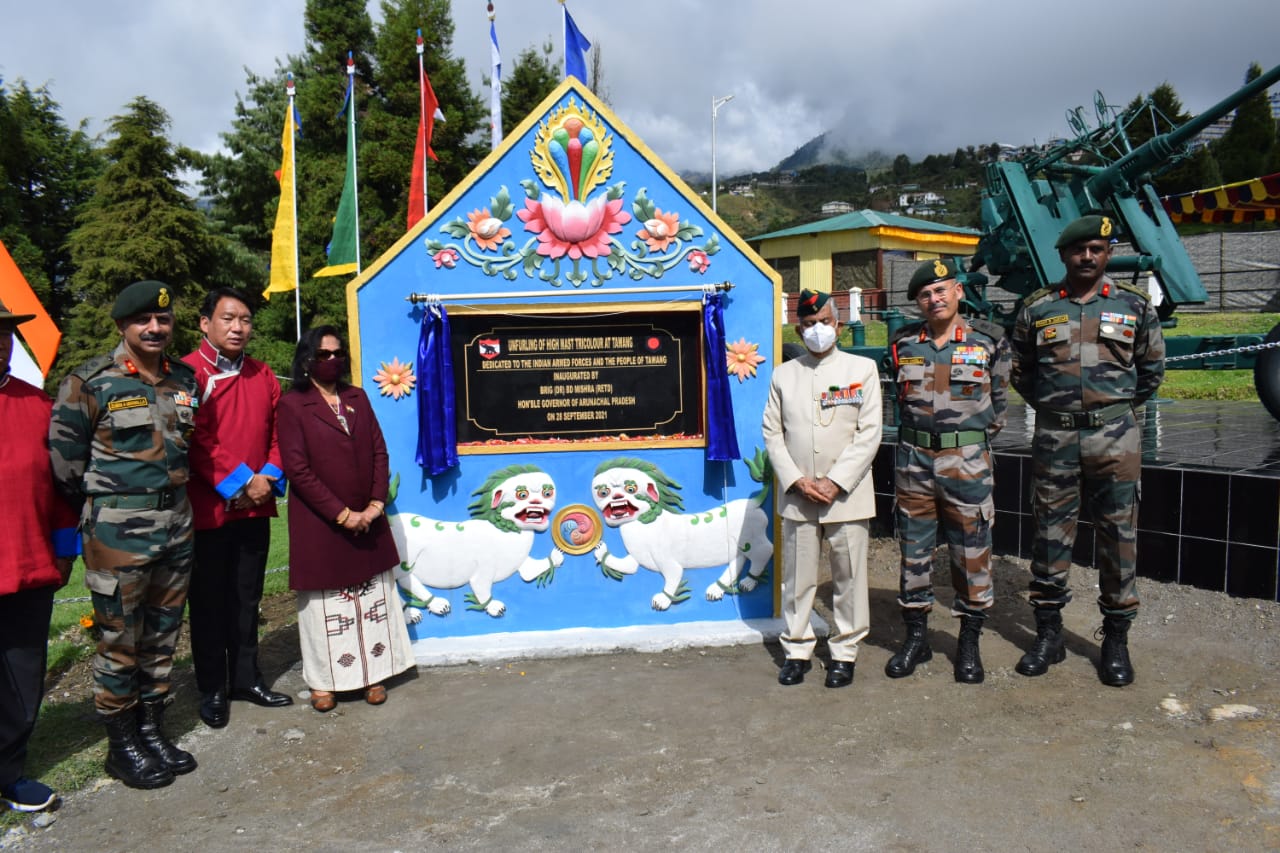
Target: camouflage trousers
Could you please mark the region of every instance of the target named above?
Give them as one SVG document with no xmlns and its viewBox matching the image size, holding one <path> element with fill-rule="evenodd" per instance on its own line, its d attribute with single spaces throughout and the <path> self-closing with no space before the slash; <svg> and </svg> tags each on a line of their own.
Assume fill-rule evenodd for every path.
<svg viewBox="0 0 1280 853">
<path fill-rule="evenodd" d="M 985 444 L 935 451 L 898 443 L 895 474 L 896 518 L 901 552 L 900 607 L 930 611 L 935 601 L 931 577 L 939 526 L 949 548 L 951 581 L 955 592 L 952 610 L 954 615 L 983 617 L 994 601 L 991 571 L 991 533 L 994 522 L 993 479 L 990 452 Z"/>
<path fill-rule="evenodd" d="M 1141 429 L 1130 412 L 1121 419 L 1097 428 L 1063 430 L 1037 423 L 1033 444 L 1033 506 L 1035 534 L 1032 550 L 1030 597 L 1033 606 L 1061 608 L 1072 599 L 1068 579 L 1082 497 L 1094 528 L 1100 591 L 1098 604 L 1102 614 L 1134 616 L 1139 606 L 1136 585 L 1137 527 L 1141 466 Z"/>
<path fill-rule="evenodd" d="M 88 501 L 81 519 L 86 583 L 92 594 L 95 622 L 101 632 L 93 665 L 95 707 L 100 715 L 111 715 L 131 708 L 141 699 L 153 699 L 169 693 L 173 657 L 194 562 L 192 514 L 185 496 L 173 509 L 125 509 L 102 505 L 102 499 Z"/>
</svg>

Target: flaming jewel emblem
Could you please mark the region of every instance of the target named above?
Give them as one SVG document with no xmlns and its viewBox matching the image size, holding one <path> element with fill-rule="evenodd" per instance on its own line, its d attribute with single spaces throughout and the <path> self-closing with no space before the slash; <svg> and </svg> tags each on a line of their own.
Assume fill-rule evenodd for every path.
<svg viewBox="0 0 1280 853">
<path fill-rule="evenodd" d="M 479 267 L 487 275 L 515 280 L 521 272 L 558 288 L 566 285 L 599 287 L 616 276 L 658 278 L 684 260 L 699 275 L 709 267 L 709 256 L 719 251 L 719 239 L 713 233 L 701 247 L 690 242 L 703 234 L 702 229 L 669 210 L 660 209 L 639 189 L 627 211 L 623 183 L 605 184 L 613 172 L 613 138 L 600 118 L 571 97 L 566 105 L 549 115 L 538 127 L 530 157 L 536 178 L 520 181 L 525 197 L 518 210 L 505 185 L 490 200 L 489 207 L 472 211 L 466 220 L 458 217 L 440 227 L 442 232 L 460 243 L 427 238 L 425 246 L 437 267 L 454 268 L 453 260 Z M 512 237 L 518 223 L 529 236 L 521 246 Z M 627 225 L 639 225 L 625 245 Z"/>
</svg>

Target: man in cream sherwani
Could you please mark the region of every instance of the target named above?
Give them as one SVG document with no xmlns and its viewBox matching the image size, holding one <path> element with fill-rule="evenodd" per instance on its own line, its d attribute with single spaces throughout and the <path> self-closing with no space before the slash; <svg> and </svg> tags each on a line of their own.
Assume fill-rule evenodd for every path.
<svg viewBox="0 0 1280 853">
<path fill-rule="evenodd" d="M 828 639 L 831 661 L 824 684 L 830 688 L 844 687 L 852 683 L 859 642 L 869 633 L 867 578 L 868 520 L 876 514 L 870 470 L 880 444 L 882 417 L 878 370 L 873 360 L 843 352 L 836 347 L 841 325 L 829 293 L 801 290 L 796 328 L 809 352 L 801 357 L 781 364 L 773 371 L 769 399 L 764 413 L 763 432 L 770 461 L 776 474 L 782 525 L 782 600 L 786 629 L 781 640 L 786 659 L 778 678 L 780 685 L 799 685 L 810 668 L 816 640 L 810 620 L 818 576 L 822 540 L 829 542 L 833 593 L 834 628 Z"/>
</svg>

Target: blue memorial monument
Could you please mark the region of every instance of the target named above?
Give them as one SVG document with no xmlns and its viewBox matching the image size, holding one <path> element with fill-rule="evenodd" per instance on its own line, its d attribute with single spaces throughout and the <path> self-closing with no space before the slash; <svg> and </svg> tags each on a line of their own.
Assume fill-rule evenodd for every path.
<svg viewBox="0 0 1280 853">
<path fill-rule="evenodd" d="M 759 429 L 773 367 L 779 356 L 780 278 L 583 85 L 569 78 L 478 167 L 347 289 L 355 378 L 369 393 L 387 442 L 396 493 L 388 511 L 403 563 L 397 573 L 417 657 L 423 663 L 533 654 L 751 641 L 778 631 L 773 484 Z"/>
</svg>

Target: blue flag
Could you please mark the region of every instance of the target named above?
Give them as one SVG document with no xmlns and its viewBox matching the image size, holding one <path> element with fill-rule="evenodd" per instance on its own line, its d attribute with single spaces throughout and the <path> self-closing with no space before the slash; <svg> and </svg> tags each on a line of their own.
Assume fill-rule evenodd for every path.
<svg viewBox="0 0 1280 853">
<path fill-rule="evenodd" d="M 584 83 L 588 82 L 585 59 L 585 52 L 591 48 L 591 43 L 581 32 L 572 18 L 566 6 L 562 6 L 564 17 L 564 39 L 565 77 L 574 76 Z"/>
</svg>

